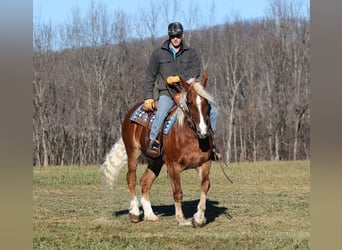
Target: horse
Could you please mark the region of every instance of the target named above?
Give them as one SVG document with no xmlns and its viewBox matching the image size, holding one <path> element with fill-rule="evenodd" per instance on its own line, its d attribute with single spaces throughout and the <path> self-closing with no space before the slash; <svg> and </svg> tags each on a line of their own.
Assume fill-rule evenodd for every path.
<svg viewBox="0 0 342 250">
<path fill-rule="evenodd" d="M 211 157 L 213 145 L 213 135 L 211 131 L 209 118 L 210 106 L 209 102 L 214 102 L 213 98 L 205 89 L 208 76 L 204 72 L 200 82 L 193 78 L 187 81 L 180 79 L 180 99 L 176 110 L 177 114 L 177 121 L 168 135 L 163 134 L 161 139 L 162 141 L 163 153 L 159 158 L 154 159 L 147 156 L 146 151 L 148 143 L 149 128 L 144 127 L 131 121 L 132 114 L 142 103 L 136 104 L 133 108 L 129 110 L 124 119 L 122 125 L 121 137 L 113 146 L 110 151 L 106 156 L 101 168 L 105 181 L 110 189 L 114 189 L 120 171 L 125 164 L 129 165 L 126 178 L 131 198 L 129 212 L 129 217 L 132 222 L 139 222 L 140 218 L 139 203 L 136 191 L 136 172 L 138 163 L 138 159 L 141 154 L 145 154 L 148 163 L 147 167 L 140 180 L 141 192 L 142 196 L 140 201 L 142 205 L 145 221 L 156 221 L 160 219 L 153 212 L 150 200 L 150 190 L 154 181 L 158 176 L 164 163 L 166 164 L 168 177 L 172 188 L 175 208 L 175 214 L 176 220 L 180 226 L 189 225 L 195 227 L 203 227 L 206 222 L 205 214 L 207 193 L 208 193 L 210 186 L 209 174 L 211 166 Z M 200 178 L 200 199 L 197 208 L 197 210 L 192 219 L 186 219 L 183 214 L 182 205 L 183 194 L 182 194 L 180 174 L 183 170 L 196 169 Z"/>
</svg>

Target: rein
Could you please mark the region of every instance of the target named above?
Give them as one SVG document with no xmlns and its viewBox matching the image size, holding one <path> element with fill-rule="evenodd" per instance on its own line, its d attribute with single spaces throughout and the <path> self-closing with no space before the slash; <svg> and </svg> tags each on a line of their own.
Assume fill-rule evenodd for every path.
<svg viewBox="0 0 342 250">
<path fill-rule="evenodd" d="M 232 184 L 233 184 L 233 182 L 229 177 L 227 173 L 225 171 L 223 167 L 224 164 L 226 168 L 227 166 L 228 168 L 228 164 L 225 162 L 221 160 L 220 161 L 220 165 L 221 169 L 225 176 L 228 181 Z"/>
</svg>

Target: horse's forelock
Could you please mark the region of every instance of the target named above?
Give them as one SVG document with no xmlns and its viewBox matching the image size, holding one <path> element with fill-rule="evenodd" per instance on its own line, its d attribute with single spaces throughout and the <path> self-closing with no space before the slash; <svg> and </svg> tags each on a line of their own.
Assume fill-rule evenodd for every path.
<svg viewBox="0 0 342 250">
<path fill-rule="evenodd" d="M 196 82 L 196 78 L 191 78 L 185 82 L 189 83 L 187 84 L 191 84 Z"/>
<path fill-rule="evenodd" d="M 197 93 L 199 95 L 206 99 L 210 102 L 215 103 L 214 98 L 205 90 L 203 86 L 200 82 L 195 79 L 197 78 L 190 78 L 187 82 L 188 84 L 192 84 L 193 86 L 193 87 Z"/>
<path fill-rule="evenodd" d="M 206 99 L 210 102 L 215 103 L 215 102 L 212 96 L 204 89 L 203 85 L 199 82 L 194 82 L 193 85 L 193 87 L 197 93 L 199 95 Z"/>
</svg>

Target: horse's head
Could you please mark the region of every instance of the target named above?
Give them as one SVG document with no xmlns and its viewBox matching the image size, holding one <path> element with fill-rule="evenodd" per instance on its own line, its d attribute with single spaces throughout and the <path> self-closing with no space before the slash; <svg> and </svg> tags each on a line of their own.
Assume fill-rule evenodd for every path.
<svg viewBox="0 0 342 250">
<path fill-rule="evenodd" d="M 201 82 L 197 82 L 195 79 L 191 79 L 187 82 L 181 79 L 181 84 L 183 88 L 184 92 L 182 96 L 183 96 L 182 105 L 185 110 L 185 116 L 189 121 L 191 125 L 195 130 L 199 138 L 202 139 L 207 137 L 209 133 L 209 125 L 210 127 L 209 120 L 210 106 L 208 101 L 214 102 L 212 98 L 205 90 L 206 83 L 208 78 L 206 73 L 204 73 Z"/>
</svg>

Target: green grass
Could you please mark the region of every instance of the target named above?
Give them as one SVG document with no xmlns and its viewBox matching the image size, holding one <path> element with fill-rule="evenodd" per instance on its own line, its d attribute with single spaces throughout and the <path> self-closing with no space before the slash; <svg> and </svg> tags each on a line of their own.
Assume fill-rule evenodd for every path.
<svg viewBox="0 0 342 250">
<path fill-rule="evenodd" d="M 151 189 L 151 197 L 154 210 L 161 219 L 157 222 L 142 222 L 135 224 L 128 221 L 129 193 L 125 180 L 126 168 L 121 172 L 119 183 L 114 194 L 109 199 L 104 190 L 98 166 L 33 168 L 33 248 L 38 249 L 228 249 L 309 249 L 310 225 L 309 203 L 310 187 L 310 170 L 308 161 L 298 161 L 296 162 L 268 162 L 231 164 L 225 169 L 234 183 L 229 183 L 225 178 L 219 165 L 214 164 L 210 173 L 211 185 L 207 202 L 207 223 L 203 228 L 179 227 L 175 221 L 173 201 L 165 167 Z M 189 170 L 182 173 L 181 177 L 184 197 L 183 209 L 186 217 L 191 217 L 196 210 L 199 194 L 199 179 L 195 170 Z M 142 165 L 137 169 L 139 179 L 146 166 Z"/>
</svg>

